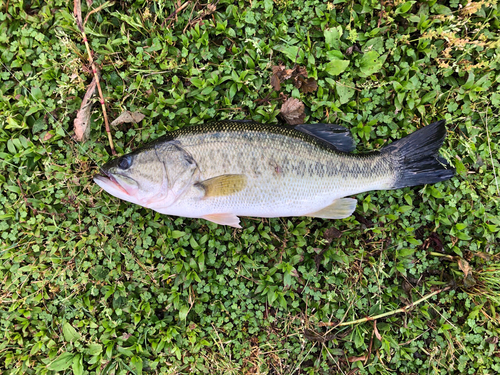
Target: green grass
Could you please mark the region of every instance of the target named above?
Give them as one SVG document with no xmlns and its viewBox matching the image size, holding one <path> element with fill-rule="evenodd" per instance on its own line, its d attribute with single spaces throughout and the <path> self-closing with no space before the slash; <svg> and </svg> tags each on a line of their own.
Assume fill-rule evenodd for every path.
<svg viewBox="0 0 500 375">
<path fill-rule="evenodd" d="M 72 15 L 72 2 L 57 0 L 42 1 L 0 0 L 0 244 L 0 366 L 3 374 L 191 374 L 390 374 L 492 374 L 500 372 L 499 326 L 500 126 L 498 109 L 500 105 L 500 6 L 492 1 L 411 2 L 288 0 L 217 1 L 214 13 L 206 4 L 192 1 L 174 17 L 175 2 L 143 0 L 109 3 L 89 17 L 85 30 L 100 73 L 109 118 L 114 119 L 124 110 L 139 111 L 147 115 L 140 124 L 123 124 L 111 130 L 118 153 L 127 152 L 176 128 L 219 119 L 251 119 L 261 122 L 279 122 L 280 95 L 271 86 L 272 66 L 283 63 L 288 69 L 300 64 L 319 84 L 313 93 L 301 93 L 290 80 L 281 85 L 282 93 L 305 102 L 307 123 L 330 122 L 350 127 L 360 152 L 376 149 L 440 118 L 448 119 L 448 136 L 441 153 L 457 168 L 457 177 L 437 185 L 361 194 L 355 215 L 344 220 L 243 218 L 241 231 L 198 220 L 165 216 L 119 200 L 101 191 L 91 178 L 110 156 L 100 105 L 93 106 L 91 140 L 79 145 L 71 138 L 73 121 L 92 76 L 83 40 Z M 404 312 L 388 315 L 440 289 L 445 289 Z M 380 319 L 336 327 L 332 325 L 384 314 Z M 83 18 L 92 10 L 83 2 Z M 105 4 L 95 0 L 92 9 Z"/>
</svg>

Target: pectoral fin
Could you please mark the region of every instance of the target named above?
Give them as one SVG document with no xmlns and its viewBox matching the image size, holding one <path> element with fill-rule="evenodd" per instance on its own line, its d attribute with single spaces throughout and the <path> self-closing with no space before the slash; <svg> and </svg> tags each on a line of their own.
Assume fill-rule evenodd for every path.
<svg viewBox="0 0 500 375">
<path fill-rule="evenodd" d="M 332 204 L 318 211 L 305 216 L 324 218 L 329 219 L 340 219 L 348 217 L 353 213 L 356 207 L 357 200 L 352 198 L 343 198 L 341 199 L 335 200 Z"/>
<path fill-rule="evenodd" d="M 239 217 L 234 214 L 228 213 L 223 213 L 219 214 L 211 214 L 203 216 L 202 218 L 209 221 L 222 225 L 226 225 L 237 228 L 242 228 L 239 224 L 240 220 Z"/>
<path fill-rule="evenodd" d="M 227 175 L 222 175 L 206 180 L 197 183 L 198 186 L 202 187 L 205 192 L 204 198 L 211 197 L 222 196 L 226 196 L 234 194 L 244 189 L 246 185 L 247 178 L 246 175 L 240 174 L 225 174 Z"/>
</svg>

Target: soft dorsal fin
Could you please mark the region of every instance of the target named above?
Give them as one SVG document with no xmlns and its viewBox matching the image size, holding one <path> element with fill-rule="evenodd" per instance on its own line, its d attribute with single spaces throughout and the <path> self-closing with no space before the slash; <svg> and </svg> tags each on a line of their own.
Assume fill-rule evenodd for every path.
<svg viewBox="0 0 500 375">
<path fill-rule="evenodd" d="M 295 126 L 295 129 L 319 139 L 333 146 L 338 150 L 344 152 L 352 152 L 355 148 L 355 143 L 349 130 L 343 126 L 332 124 L 316 123 L 318 124 L 303 124 Z"/>
<path fill-rule="evenodd" d="M 246 185 L 247 180 L 246 175 L 240 174 L 227 174 L 214 177 L 197 183 L 196 185 L 202 187 L 205 192 L 204 198 L 211 197 L 222 196 L 226 196 L 234 194 L 244 189 Z"/>
<path fill-rule="evenodd" d="M 240 220 L 235 214 L 227 213 L 222 213 L 218 214 L 209 214 L 201 217 L 204 219 L 221 225 L 226 225 L 237 228 L 242 228 L 239 224 Z"/>
<path fill-rule="evenodd" d="M 316 212 L 311 213 L 305 216 L 316 217 L 328 219 L 342 219 L 350 216 L 354 211 L 356 207 L 357 200 L 352 198 L 342 198 L 336 200 L 330 205 Z"/>
</svg>

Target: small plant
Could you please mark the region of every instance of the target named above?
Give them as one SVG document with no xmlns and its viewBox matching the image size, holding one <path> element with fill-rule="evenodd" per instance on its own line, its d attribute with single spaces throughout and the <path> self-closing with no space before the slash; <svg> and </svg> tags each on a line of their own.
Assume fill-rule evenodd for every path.
<svg viewBox="0 0 500 375">
<path fill-rule="evenodd" d="M 500 373 L 498 307 L 499 280 L 498 251 L 500 216 L 498 187 L 500 171 L 499 79 L 499 9 L 494 1 L 320 1 L 314 0 L 182 1 L 81 2 L 90 57 L 73 14 L 74 1 L 0 1 L 0 281 L 0 361 L 3 374 L 113 374 L 272 373 L 283 374 Z M 198 220 L 165 216 L 105 195 L 91 179 L 101 165 L 112 157 L 100 104 L 94 105 L 89 117 L 90 139 L 82 144 L 72 139 L 73 122 L 94 75 L 89 56 L 101 73 L 100 83 L 109 121 L 125 112 L 145 114 L 142 120 L 109 126 L 117 154 L 123 154 L 174 129 L 218 119 L 247 119 L 269 123 L 283 123 L 280 111 L 285 99 L 303 102 L 291 112 L 307 123 L 336 123 L 351 129 L 359 153 L 376 150 L 442 117 L 449 125 L 443 156 L 457 169 L 457 176 L 446 183 L 359 195 L 356 215 L 338 221 L 307 218 L 243 219 L 241 231 Z M 272 81 L 273 67 L 284 75 Z"/>
</svg>

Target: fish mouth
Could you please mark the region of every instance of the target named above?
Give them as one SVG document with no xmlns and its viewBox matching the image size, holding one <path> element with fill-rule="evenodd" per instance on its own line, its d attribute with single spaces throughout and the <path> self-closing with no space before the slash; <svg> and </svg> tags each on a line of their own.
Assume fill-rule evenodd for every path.
<svg viewBox="0 0 500 375">
<path fill-rule="evenodd" d="M 100 170 L 100 174 L 95 175 L 93 179 L 100 187 L 107 191 L 106 187 L 111 187 L 117 189 L 123 193 L 127 195 L 129 195 L 129 194 L 120 184 L 112 174 L 101 168 Z"/>
</svg>

